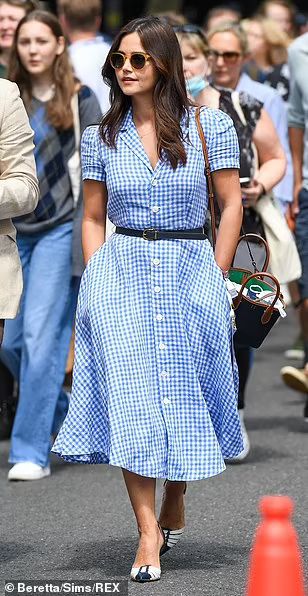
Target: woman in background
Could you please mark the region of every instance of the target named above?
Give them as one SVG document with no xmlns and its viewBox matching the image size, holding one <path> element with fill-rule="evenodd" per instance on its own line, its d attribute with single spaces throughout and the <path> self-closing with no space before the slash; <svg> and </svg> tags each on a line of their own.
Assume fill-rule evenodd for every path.
<svg viewBox="0 0 308 596">
<path fill-rule="evenodd" d="M 67 396 L 62 389 L 74 313 L 72 279 L 72 237 L 75 208 L 68 162 L 76 150 L 72 103 L 78 93 L 78 108 L 81 131 L 90 123 L 96 122 L 100 114 L 98 103 L 90 89 L 83 87 L 75 80 L 68 56 L 65 42 L 60 25 L 56 17 L 46 11 L 34 11 L 22 19 L 17 27 L 8 74 L 10 79 L 18 84 L 34 132 L 35 156 L 40 189 L 40 200 L 36 209 L 31 214 L 14 220 L 18 233 L 18 247 L 23 269 L 24 289 L 20 311 L 16 319 L 8 322 L 5 330 L 1 358 L 19 383 L 19 401 L 13 428 L 9 461 L 14 464 L 9 473 L 8 480 L 30 480 L 39 479 L 50 474 L 49 459 L 51 434 L 57 431 L 67 411 Z"/>
<path fill-rule="evenodd" d="M 284 100 L 287 101 L 289 94 L 289 70 L 287 62 L 288 55 L 287 50 L 290 40 L 289 36 L 281 29 L 275 21 L 259 16 L 243 20 L 241 24 L 247 36 L 249 52 L 251 56 L 251 60 L 246 64 L 245 69 L 249 76 L 260 83 L 264 83 L 276 89 Z"/>
<path fill-rule="evenodd" d="M 187 89 L 191 89 L 190 79 L 193 81 L 193 90 L 198 88 L 198 94 L 192 94 L 195 102 L 199 105 L 205 105 L 212 108 L 219 108 L 231 117 L 238 134 L 240 149 L 240 175 L 243 185 L 243 203 L 244 209 L 243 222 L 244 232 L 264 235 L 261 219 L 253 208 L 256 202 L 264 193 L 264 189 L 269 190 L 279 181 L 284 172 L 285 162 L 283 152 L 272 122 L 261 102 L 244 92 L 230 91 L 233 73 L 240 55 L 246 51 L 245 36 L 236 25 L 231 25 L 232 33 L 230 43 L 230 52 L 225 51 L 221 57 L 208 48 L 205 38 L 201 39 L 198 29 L 188 31 L 183 28 L 176 29 L 182 53 Z M 235 351 L 239 372 L 239 387 L 238 406 L 240 415 L 244 445 L 243 452 L 231 460 L 239 462 L 246 458 L 250 449 L 250 444 L 244 421 L 245 393 L 252 362 L 252 352 L 250 348 L 235 344 Z M 219 68 L 223 69 L 227 88 L 215 87 L 217 63 Z M 212 85 L 209 85 L 205 74 L 211 72 Z M 242 265 L 247 265 L 248 254 L 244 253 Z M 264 255 L 262 250 L 260 256 L 260 265 Z M 260 252 L 256 246 L 253 253 Z"/>
</svg>

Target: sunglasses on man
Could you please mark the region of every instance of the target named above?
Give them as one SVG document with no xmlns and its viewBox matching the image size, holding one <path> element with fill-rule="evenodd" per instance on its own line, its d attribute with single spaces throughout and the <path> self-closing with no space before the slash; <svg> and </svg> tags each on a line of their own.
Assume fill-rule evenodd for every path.
<svg viewBox="0 0 308 596">
<path fill-rule="evenodd" d="M 217 61 L 219 57 L 221 57 L 225 63 L 231 65 L 231 64 L 235 64 L 242 55 L 242 54 L 238 52 L 232 51 L 219 52 L 213 49 L 211 49 L 207 51 L 207 56 L 210 60 L 215 61 Z"/>
</svg>

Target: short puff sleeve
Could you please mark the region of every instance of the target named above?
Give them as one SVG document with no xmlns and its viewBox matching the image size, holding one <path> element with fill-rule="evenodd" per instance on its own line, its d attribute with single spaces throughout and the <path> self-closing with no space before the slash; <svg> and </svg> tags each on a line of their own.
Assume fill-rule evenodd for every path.
<svg viewBox="0 0 308 596">
<path fill-rule="evenodd" d="M 211 172 L 222 169 L 240 169 L 240 152 L 237 134 L 232 120 L 229 116 L 220 110 L 216 109 L 205 109 L 201 111 L 201 122 L 207 142 L 208 152 Z"/>
<path fill-rule="evenodd" d="M 83 133 L 81 141 L 81 152 L 82 174 L 83 181 L 87 179 L 100 181 L 101 182 L 105 182 L 106 177 L 105 166 L 103 159 L 103 144 L 99 132 L 99 125 L 88 126 Z"/>
</svg>

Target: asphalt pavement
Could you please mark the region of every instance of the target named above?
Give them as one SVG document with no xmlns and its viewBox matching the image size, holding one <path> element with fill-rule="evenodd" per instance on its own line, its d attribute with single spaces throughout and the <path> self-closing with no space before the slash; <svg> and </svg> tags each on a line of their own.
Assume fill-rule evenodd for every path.
<svg viewBox="0 0 308 596">
<path fill-rule="evenodd" d="M 162 577 L 159 582 L 143 585 L 129 583 L 129 595 L 170 596 L 244 596 L 249 554 L 255 530 L 259 521 L 258 502 L 261 496 L 267 494 L 291 495 L 295 502 L 294 524 L 297 530 L 306 570 L 308 566 L 307 498 L 308 480 L 308 424 L 303 421 L 303 401 L 300 395 L 283 386 L 279 372 L 285 362 L 283 352 L 292 342 L 296 333 L 293 317 L 291 313 L 287 319 L 276 325 L 263 347 L 257 352 L 247 394 L 246 421 L 252 447 L 251 452 L 242 465 L 229 465 L 224 473 L 212 479 L 189 483 L 186 498 L 186 531 L 179 545 L 162 558 Z M 76 585 L 82 580 L 127 579 L 137 543 L 136 528 L 120 470 L 110 466 L 69 465 L 52 455 L 52 476 L 43 480 L 25 483 L 7 483 L 9 442 L 1 442 L 0 476 L 1 485 L 0 594 L 4 594 L 4 581 L 23 580 L 60 580 L 71 581 Z M 163 481 L 159 481 L 157 499 L 159 505 Z"/>
</svg>

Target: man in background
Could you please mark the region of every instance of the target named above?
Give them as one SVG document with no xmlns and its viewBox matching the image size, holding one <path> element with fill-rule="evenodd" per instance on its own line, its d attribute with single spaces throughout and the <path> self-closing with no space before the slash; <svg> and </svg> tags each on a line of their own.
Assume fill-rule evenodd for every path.
<svg viewBox="0 0 308 596">
<path fill-rule="evenodd" d="M 58 0 L 58 11 L 59 17 L 64 33 L 70 42 L 69 51 L 72 62 L 77 78 L 84 84 L 88 86 L 93 90 L 97 97 L 103 114 L 107 112 L 109 108 L 109 87 L 102 81 L 101 70 L 110 48 L 110 46 L 99 32 L 102 18 L 102 7 L 101 0 Z"/>
<path fill-rule="evenodd" d="M 302 333 L 304 341 L 304 356 L 303 369 L 298 369 L 290 366 L 284 367 L 281 371 L 282 377 L 286 384 L 294 389 L 306 394 L 306 401 L 304 409 L 304 418 L 308 423 L 308 81 L 307 77 L 308 69 L 308 32 L 294 41 L 289 47 L 289 61 L 291 86 L 290 90 L 288 119 L 289 127 L 289 134 L 294 173 L 293 214 L 296 219 L 295 235 L 302 266 L 302 276 L 299 281 L 300 301 L 300 320 Z"/>
<path fill-rule="evenodd" d="M 209 31 L 226 22 L 231 23 L 239 23 L 242 17 L 240 9 L 238 3 L 231 3 L 229 4 L 224 4 L 218 5 L 208 11 L 203 25 L 205 32 Z"/>
</svg>

